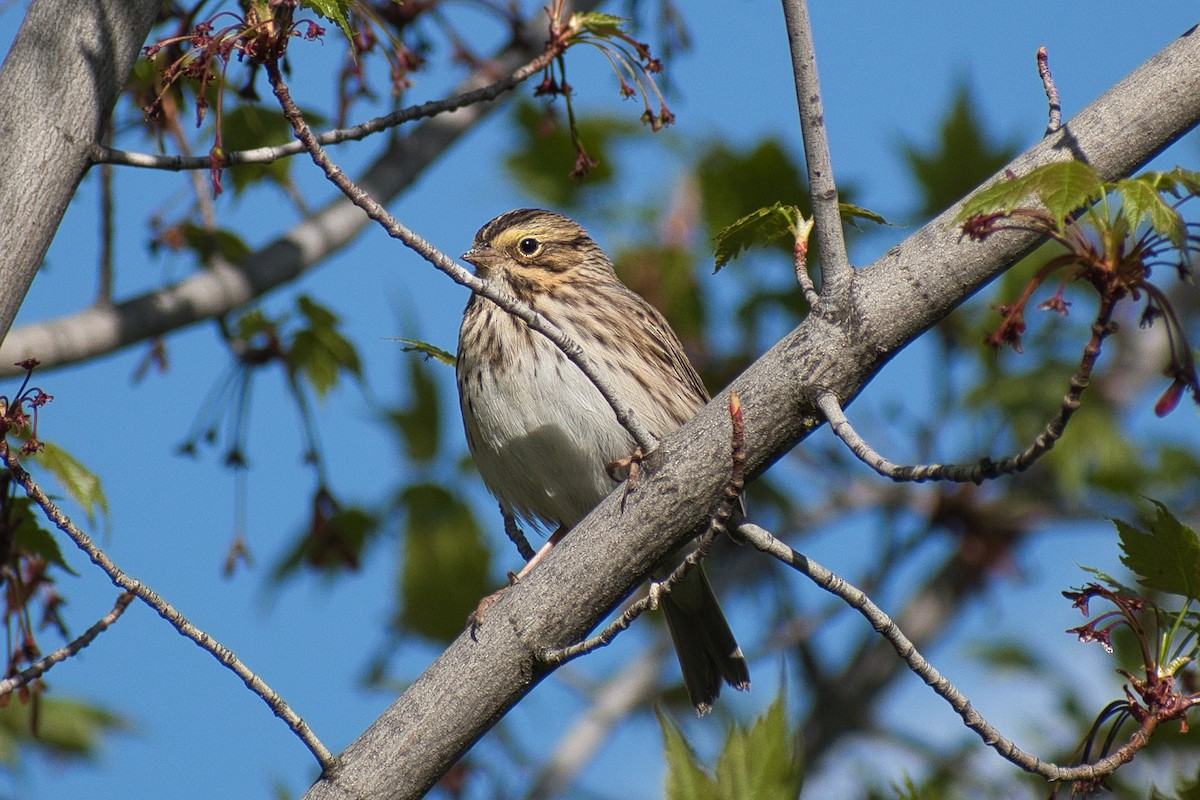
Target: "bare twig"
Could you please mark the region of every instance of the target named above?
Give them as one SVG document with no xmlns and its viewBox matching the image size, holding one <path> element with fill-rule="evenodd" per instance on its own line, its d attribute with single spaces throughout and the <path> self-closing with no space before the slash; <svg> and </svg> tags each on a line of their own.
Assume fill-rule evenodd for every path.
<svg viewBox="0 0 1200 800">
<path fill-rule="evenodd" d="M 1057 132 L 1061 126 L 1061 115 L 1062 109 L 1059 94 L 1055 85 L 1048 63 L 1048 54 L 1045 46 L 1040 46 L 1036 56 L 1039 75 L 1042 81 L 1049 107 L 1048 118 L 1048 124 L 1044 135 L 1049 136 Z"/>
<path fill-rule="evenodd" d="M 809 233 L 813 227 L 810 221 L 806 226 L 801 236 L 797 236 L 794 247 L 794 269 L 797 282 L 801 289 L 804 297 L 810 308 L 816 305 L 820 298 L 819 294 L 816 290 L 808 270 Z"/>
<path fill-rule="evenodd" d="M 744 448 L 744 429 L 740 399 L 736 391 L 731 391 L 729 407 L 732 424 L 731 443 L 732 463 L 729 480 L 706 530 L 695 541 L 695 546 L 663 581 L 652 581 L 646 595 L 631 605 L 615 620 L 598 634 L 574 645 L 550 650 L 542 654 L 541 660 L 552 665 L 558 665 L 609 644 L 617 635 L 625 630 L 645 611 L 657 609 L 660 597 L 670 593 L 673 587 L 704 559 L 718 536 L 723 533 L 744 488 L 745 453 Z"/>
<path fill-rule="evenodd" d="M 834 178 L 827 136 L 810 21 L 806 0 L 783 0 L 783 8 L 791 50 L 794 76 L 808 175 L 812 210 L 820 254 L 821 278 L 821 296 L 839 306 L 846 301 L 851 274 L 842 225 L 838 192 Z"/>
<path fill-rule="evenodd" d="M 1101 308 L 1092 326 L 1092 335 L 1084 350 L 1079 366 L 1070 381 L 1057 413 L 1046 425 L 1043 430 L 1025 450 L 996 462 L 987 457 L 973 464 L 944 465 L 940 464 L 916 465 L 897 465 L 876 452 L 854 429 L 844 414 L 837 398 L 831 392 L 824 392 L 817 399 L 816 403 L 829 422 L 831 429 L 858 458 L 881 475 L 898 482 L 922 482 L 930 480 L 978 484 L 985 480 L 1008 474 L 1021 473 L 1051 450 L 1064 433 L 1068 423 L 1080 405 L 1082 394 L 1090 382 L 1090 376 L 1102 347 L 1103 340 L 1115 330 L 1115 324 L 1111 322 L 1112 302 L 1102 301 Z"/>
<path fill-rule="evenodd" d="M 5 696 L 40 677 L 53 666 L 77 654 L 90 644 L 98 635 L 106 630 L 117 621 L 134 598 L 134 594 L 127 591 L 119 596 L 110 612 L 100 619 L 81 635 L 67 644 L 35 662 L 19 673 L 0 682 L 0 698 Z"/>
<path fill-rule="evenodd" d="M 1064 767 L 1046 762 L 1021 750 L 1011 741 L 1004 737 L 974 709 L 968 698 L 930 664 L 890 617 L 877 606 L 860 590 L 777 539 L 764 529 L 751 523 L 742 523 L 737 530 L 738 536 L 755 547 L 799 571 L 823 589 L 840 598 L 857 611 L 887 640 L 910 668 L 957 712 L 968 728 L 976 732 L 983 742 L 1016 766 L 1052 781 L 1094 780 L 1110 774 L 1133 758 L 1148 742 L 1159 721 L 1157 716 L 1150 714 L 1124 744 L 1109 756 L 1091 763 L 1072 767 Z"/>
<path fill-rule="evenodd" d="M 407 107 L 350 127 L 327 131 L 315 136 L 316 141 L 323 146 L 364 139 L 372 134 L 394 128 L 404 123 L 435 116 L 477 103 L 490 101 L 515 88 L 528 78 L 546 68 L 557 55 L 557 51 L 549 49 L 506 77 L 487 86 L 458 94 L 452 97 Z M 212 164 L 209 156 L 171 155 L 157 155 L 119 150 L 97 144 L 92 147 L 91 160 L 98 164 L 114 164 L 169 171 L 208 170 Z M 305 152 L 306 146 L 298 140 L 283 145 L 223 153 L 224 167 L 247 164 L 268 164 L 280 159 Z"/>
<path fill-rule="evenodd" d="M 276 64 L 267 61 L 265 68 L 273 90 L 299 141 L 304 144 L 314 162 L 345 195 L 392 236 L 400 241 L 453 280 L 496 304 L 548 339 L 586 375 L 612 408 L 618 421 L 645 452 L 651 450 L 656 440 L 640 422 L 630 407 L 621 399 L 611 381 L 593 365 L 581 348 L 555 323 L 492 283 L 481 279 L 442 253 L 416 233 L 403 226 L 331 161 L 319 143 L 294 102 Z"/>
<path fill-rule="evenodd" d="M 0 439 L 0 457 L 11 472 L 15 481 L 22 486 L 29 498 L 40 507 L 48 520 L 66 534 L 91 560 L 107 574 L 114 585 L 134 595 L 153 609 L 179 632 L 213 655 L 218 661 L 241 678 L 248 688 L 260 697 L 281 720 L 290 728 L 312 753 L 324 771 L 334 764 L 334 758 L 308 726 L 282 698 L 228 649 L 194 625 L 152 589 L 123 572 L 87 534 L 76 526 L 64 512 L 51 500 L 23 467 L 10 449 L 6 440 Z"/>
</svg>

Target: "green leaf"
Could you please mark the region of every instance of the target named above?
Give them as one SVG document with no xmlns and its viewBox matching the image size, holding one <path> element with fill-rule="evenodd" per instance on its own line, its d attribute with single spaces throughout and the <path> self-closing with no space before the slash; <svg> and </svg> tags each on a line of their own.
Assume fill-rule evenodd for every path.
<svg viewBox="0 0 1200 800">
<path fill-rule="evenodd" d="M 342 508 L 330 492 L 324 487 L 318 487 L 312 496 L 310 518 L 307 526 L 291 548 L 277 564 L 272 573 L 272 580 L 277 582 L 295 575 L 302 566 L 307 566 L 330 577 L 344 570 L 357 570 L 362 563 L 364 555 L 380 525 L 379 519 L 368 511 L 359 507 Z"/>
<path fill-rule="evenodd" d="M 717 233 L 715 237 L 715 273 L 727 263 L 749 247 L 768 243 L 789 233 L 794 240 L 801 238 L 807 239 L 813 222 L 805 219 L 797 206 L 777 202 L 771 206 L 758 209 L 742 217 Z"/>
<path fill-rule="evenodd" d="M 571 22 L 581 31 L 585 31 L 601 37 L 608 37 L 623 32 L 623 26 L 628 20 L 618 16 L 593 11 L 572 14 Z"/>
<path fill-rule="evenodd" d="M 794 158 L 776 139 L 763 139 L 748 149 L 735 151 L 722 144 L 711 145 L 699 158 L 696 168 L 703 200 L 703 219 L 712 237 L 735 221 L 775 204 L 798 207 L 802 213 L 808 213 L 807 183 Z M 791 242 L 785 250 L 791 251 Z"/>
<path fill-rule="evenodd" d="M 400 342 L 406 345 L 402 348 L 402 352 L 418 352 L 427 360 L 431 358 L 445 365 L 453 367 L 457 364 L 455 355 L 430 343 L 421 340 L 397 337 L 390 340 Z"/>
<path fill-rule="evenodd" d="M 406 359 L 408 365 L 410 398 L 407 408 L 393 410 L 388 413 L 388 419 L 400 433 L 405 443 L 407 459 L 418 462 L 429 462 L 438 455 L 441 415 L 438 388 L 430 373 L 429 367 L 422 361 Z"/>
<path fill-rule="evenodd" d="M 41 526 L 42 516 L 35 512 L 33 502 L 27 498 L 17 498 L 11 502 L 10 521 L 14 528 L 13 539 L 14 548 L 19 551 L 40 557 L 75 576 L 79 574 L 66 563 L 54 533 Z"/>
<path fill-rule="evenodd" d="M 924 218 L 930 218 L 953 204 L 1007 164 L 1019 150 L 1018 141 L 1010 137 L 1008 141 L 998 143 L 990 133 L 995 128 L 982 121 L 973 101 L 974 96 L 965 81 L 958 84 L 949 110 L 941 122 L 936 143 L 923 149 L 912 143 L 902 144 L 902 152 L 919 189 L 922 200 L 918 213 Z"/>
<path fill-rule="evenodd" d="M 1098 581 L 1117 593 L 1132 596 L 1137 596 L 1140 592 L 1128 586 L 1099 569 L 1084 565 L 1078 565 L 1081 570 L 1090 574 Z"/>
<path fill-rule="evenodd" d="M 289 366 L 304 375 L 322 399 L 335 386 L 342 372 L 346 372 L 361 380 L 361 363 L 355 347 L 337 330 L 338 318 L 327 309 L 317 304 L 306 296 L 300 296 L 297 301 L 298 308 L 308 323 L 308 327 L 295 333 L 288 351 Z"/>
<path fill-rule="evenodd" d="M 1191 600 L 1200 599 L 1200 539 L 1192 529 L 1178 521 L 1162 503 L 1152 500 L 1157 510 L 1156 518 L 1147 532 L 1119 520 L 1113 520 L 1119 532 L 1123 552 L 1121 562 L 1138 576 L 1140 584 L 1154 590 L 1180 595 Z"/>
<path fill-rule="evenodd" d="M 95 757 L 102 739 L 106 734 L 129 729 L 130 725 L 121 717 L 108 710 L 69 698 L 42 695 L 32 702 L 37 702 L 37 724 L 36 731 L 31 727 L 33 705 L 13 702 L 0 709 L 0 760 L 10 763 L 16 763 L 18 746 L 34 747 L 57 758 L 87 760 Z"/>
<path fill-rule="evenodd" d="M 798 733 L 790 730 L 786 720 L 782 692 L 748 730 L 737 728 L 730 731 L 716 765 L 715 774 L 719 798 L 754 798 L 758 800 L 794 800 L 800 796 L 804 772 Z"/>
<path fill-rule="evenodd" d="M 862 220 L 881 225 L 889 226 L 893 225 L 885 218 L 879 214 L 854 204 L 843 202 L 839 202 L 839 213 L 842 220 L 852 225 L 856 228 L 859 228 L 857 221 Z"/>
<path fill-rule="evenodd" d="M 437 641 L 449 641 L 461 634 L 468 616 L 488 592 L 489 552 L 483 543 L 480 529 L 470 510 L 461 500 L 436 484 L 418 484 L 406 488 L 401 494 L 400 503 L 407 511 L 403 545 L 404 552 L 398 623 L 408 629 Z"/>
<path fill-rule="evenodd" d="M 208 229 L 192 223 L 183 223 L 181 230 L 186 246 L 196 253 L 202 262 L 206 262 L 218 255 L 227 262 L 236 263 L 247 257 L 251 251 L 248 245 L 234 233 L 223 229 Z"/>
<path fill-rule="evenodd" d="M 350 0 L 303 0 L 302 6 L 310 8 L 323 17 L 335 23 L 341 30 L 349 42 L 353 42 L 353 34 L 350 27 L 348 18 L 350 6 Z"/>
<path fill-rule="evenodd" d="M 665 793 L 668 800 L 719 800 L 715 783 L 700 764 L 693 750 L 674 721 L 656 706 L 655 711 L 663 734 L 667 773 L 665 777 Z"/>
<path fill-rule="evenodd" d="M 1101 198 L 1106 190 L 1098 173 L 1092 166 L 1073 160 L 1044 165 L 1035 169 L 1025 176 L 999 181 L 980 191 L 966 202 L 958 218 L 959 222 L 984 214 L 1009 212 L 1036 199 L 1042 203 L 1061 229 L 1067 216 Z"/>
<path fill-rule="evenodd" d="M 42 450 L 36 457 L 38 463 L 54 476 L 70 498 L 82 508 L 90 525 L 95 525 L 98 513 L 106 523 L 109 516 L 108 502 L 98 476 L 62 448 L 50 442 L 45 442 Z"/>
<path fill-rule="evenodd" d="M 766 711 L 747 729 L 737 726 L 730 729 L 716 764 L 714 776 L 709 777 L 675 723 L 656 709 L 663 735 L 668 768 L 666 794 L 669 800 L 723 800 L 727 798 L 753 798 L 757 800 L 794 800 L 799 797 L 803 779 L 798 733 L 789 729 L 786 721 L 783 698 L 781 693 Z"/>
<path fill-rule="evenodd" d="M 1177 248 L 1182 248 L 1186 241 L 1186 228 L 1182 217 L 1178 211 L 1165 201 L 1161 189 L 1157 187 L 1162 185 L 1160 173 L 1119 180 L 1115 184 L 1115 190 L 1122 202 L 1122 209 L 1128 220 L 1130 230 L 1136 231 L 1142 221 L 1148 219 L 1151 226 L 1156 232 L 1165 237 Z"/>
<path fill-rule="evenodd" d="M 581 180 L 568 177 L 577 156 L 567 125 L 557 117 L 552 108 L 524 101 L 517 104 L 514 110 L 518 141 L 505 162 L 508 171 L 522 187 L 550 207 L 559 208 L 578 207 L 591 199 L 599 188 L 612 184 L 616 175 L 614 164 L 618 162 L 609 154 L 621 138 L 639 134 L 641 127 L 623 118 L 577 114 L 576 126 L 590 156 L 598 162 Z"/>
<path fill-rule="evenodd" d="M 293 134 L 291 126 L 276 107 L 272 109 L 252 103 L 244 102 L 224 111 L 221 120 L 221 142 L 225 152 L 239 151 L 283 145 L 291 141 Z M 293 159 L 281 158 L 267 164 L 244 164 L 227 167 L 236 196 L 265 179 L 284 187 L 290 179 L 290 167 Z M 310 119 L 306 111 L 305 117 L 310 125 L 320 124 L 315 120 Z"/>
</svg>

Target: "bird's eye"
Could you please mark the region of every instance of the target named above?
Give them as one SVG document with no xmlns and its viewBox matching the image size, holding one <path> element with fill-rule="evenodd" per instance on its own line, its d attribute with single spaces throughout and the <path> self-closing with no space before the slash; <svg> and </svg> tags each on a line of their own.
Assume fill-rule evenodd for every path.
<svg viewBox="0 0 1200 800">
<path fill-rule="evenodd" d="M 521 253 L 526 256 L 533 256 L 541 249 L 541 245 L 538 239 L 531 237 L 525 237 L 518 244 L 518 248 Z"/>
</svg>

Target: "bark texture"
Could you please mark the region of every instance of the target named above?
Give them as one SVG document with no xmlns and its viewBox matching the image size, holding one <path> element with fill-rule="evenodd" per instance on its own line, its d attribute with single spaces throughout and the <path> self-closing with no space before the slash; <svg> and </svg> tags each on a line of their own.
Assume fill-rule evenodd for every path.
<svg viewBox="0 0 1200 800">
<path fill-rule="evenodd" d="M 82 4 L 68 0 L 34 0 L 0 72 L 0 221 L 0 287 L 0 339 L 6 336 L 69 203 L 89 165 L 90 146 L 99 139 L 161 5 L 161 0 L 94 0 Z"/>
</svg>

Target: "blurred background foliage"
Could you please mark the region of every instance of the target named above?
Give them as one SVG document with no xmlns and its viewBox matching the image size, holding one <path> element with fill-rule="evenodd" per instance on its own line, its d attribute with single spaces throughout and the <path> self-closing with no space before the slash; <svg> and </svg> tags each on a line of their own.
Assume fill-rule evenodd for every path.
<svg viewBox="0 0 1200 800">
<path fill-rule="evenodd" d="M 314 476 L 308 505 L 277 512 L 295 523 L 294 538 L 268 572 L 276 583 L 317 572 L 329 581 L 351 581 L 368 558 L 395 561 L 394 608 L 378 650 L 363 657 L 364 682 L 390 692 L 411 678 L 391 670 L 392 653 L 409 640 L 445 643 L 461 633 L 467 613 L 520 562 L 469 462 L 457 413 L 451 369 L 421 346 L 399 355 L 404 386 L 400 397 L 376 396 L 367 388 L 355 342 L 341 334 L 340 317 L 354 312 L 296 293 L 293 313 L 273 316 L 255 307 L 221 323 L 230 371 L 197 408 L 196 426 L 180 433 L 186 452 L 204 458 L 213 447 L 227 466 L 243 475 L 256 447 L 249 394 L 254 381 L 277 381 L 292 395 L 298 442 Z M 869 473 L 831 439 L 813 438 L 748 489 L 753 517 L 802 551 L 808 538 L 837 525 L 857 525 L 862 553 L 847 576 L 887 602 L 923 646 L 934 642 L 981 603 L 1003 601 L 1002 581 L 1032 538 L 1058 526 L 1108 516 L 1139 519 L 1147 496 L 1161 500 L 1183 519 L 1197 519 L 1200 471 L 1195 449 L 1134 420 L 1164 382 L 1161 331 L 1127 318 L 1107 346 L 1082 408 L 1056 450 L 1027 474 L 977 486 L 894 486 Z M 679 125 L 655 136 L 679 166 L 662 203 L 662 186 L 637 196 L 624 154 L 650 135 L 632 115 L 578 112 L 578 133 L 597 166 L 582 180 L 568 178 L 576 157 L 561 105 L 522 94 L 503 116 L 511 141 L 503 157 L 510 179 L 529 202 L 567 212 L 587 226 L 618 227 L 623 235 L 603 240 L 625 282 L 665 312 L 711 390 L 725 385 L 808 312 L 792 274 L 791 243 L 783 240 L 748 252 L 714 278 L 713 237 L 735 219 L 778 202 L 809 208 L 803 168 L 793 148 L 771 137 L 738 144 L 704 138 Z M 908 671 L 872 632 L 857 631 L 831 649 L 822 642 L 854 613 L 771 569 L 746 548 L 723 547 L 710 568 L 723 596 L 749 598 L 761 611 L 761 630 L 741 633 L 758 671 L 785 663 L 789 724 L 774 705 L 750 733 L 799 742 L 796 764 L 808 771 L 830 769 L 847 747 L 883 739 L 908 749 L 924 768 L 901 785 L 859 776 L 863 797 L 1039 797 L 1047 793 L 1040 780 L 981 765 L 996 758 L 967 732 L 922 740 L 890 724 L 887 693 Z M 849 412 L 859 429 L 895 461 L 966 461 L 1023 448 L 1055 412 L 1089 334 L 1091 297 L 1069 288 L 1071 315 L 1033 314 L 1022 355 L 994 352 L 983 341 L 1000 320 L 990 307 L 1013 298 L 1048 255 L 1034 252 L 924 337 L 936 382 L 886 404 Z M 894 222 L 912 231 L 992 174 L 1019 150 L 1018 141 L 981 116 L 965 83 L 947 101 L 929 142 L 897 142 L 894 157 L 910 171 L 909 207 Z M 363 97 L 407 85 L 447 34 L 434 3 L 379 4 L 353 22 L 373 22 L 357 58 L 342 61 L 346 93 L 327 116 L 341 119 Z M 321 454 L 339 434 L 319 400 L 344 379 L 359 384 L 378 426 L 410 468 L 390 491 L 368 503 L 341 500 L 353 476 L 329 474 Z M 1109 698 L 1086 694 L 1035 641 L 988 638 L 973 653 L 985 675 L 1024 684 L 1039 683 L 1055 698 L 1038 750 L 1049 759 L 1064 760 Z M 86 759 L 98 740 L 122 726 L 121 714 L 52 695 L 0 713 L 0 757 L 11 766 L 28 745 Z M 151 235 L 160 257 L 201 270 L 215 250 L 232 259 L 249 251 L 233 224 L 204 201 L 167 204 Z M 1135 765 L 1108 781 L 1119 797 L 1198 797 L 1194 736 L 1163 730 Z M 273 105 L 231 85 L 220 122 L 226 150 L 286 142 L 288 133 Z M 213 129 L 191 130 L 196 91 L 183 83 L 170 89 L 166 111 L 147 137 L 203 153 Z M 664 1 L 629 4 L 658 49 L 685 46 L 686 11 Z M 269 166 L 232 168 L 225 183 L 237 196 L 262 182 L 273 182 L 297 202 L 290 176 L 305 163 L 285 159 Z M 683 714 L 687 705 L 672 667 L 628 717 L 652 718 L 654 702 Z M 441 794 L 459 797 L 463 786 L 497 780 L 471 754 Z M 128 119 L 157 92 L 155 74 L 142 62 L 129 89 Z M 673 724 L 664 721 L 671 774 L 697 769 Z M 506 720 L 496 733 L 530 776 L 539 773 L 539 755 L 505 736 Z M 232 542 L 227 568 L 234 573 L 255 549 L 250 531 Z M 1194 288 L 1177 289 L 1189 330 L 1196 330 Z M 188 16 L 177 9 L 162 21 L 161 36 Z M 378 78 L 379 53 L 390 45 L 388 80 Z M 10 633 L 24 606 L 9 598 Z M 871 226 L 846 232 L 874 242 Z M 854 203 L 856 187 L 846 183 L 841 199 Z M 799 782 L 799 766 L 779 780 Z M 28 724 L 36 705 L 37 737 Z M 325 47 L 344 46 L 330 33 Z"/>
</svg>

